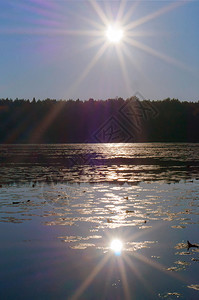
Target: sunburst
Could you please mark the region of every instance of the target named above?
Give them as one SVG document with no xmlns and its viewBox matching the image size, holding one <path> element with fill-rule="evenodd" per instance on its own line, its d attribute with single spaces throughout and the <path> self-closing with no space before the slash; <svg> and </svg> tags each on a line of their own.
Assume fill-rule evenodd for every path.
<svg viewBox="0 0 199 300">
<path fill-rule="evenodd" d="M 90 42 L 85 38 L 86 42 L 78 51 L 80 53 L 94 47 L 97 51 L 82 71 L 81 70 L 72 85 L 66 90 L 65 94 L 71 97 L 80 85 L 87 77 L 94 67 L 101 59 L 108 48 L 112 47 L 117 54 L 121 70 L 117 70 L 122 74 L 126 89 L 130 97 L 134 93 L 131 84 L 127 66 L 132 63 L 139 71 L 139 62 L 137 62 L 133 55 L 133 49 L 136 48 L 167 63 L 183 69 L 190 70 L 184 63 L 176 59 L 158 51 L 156 48 L 150 47 L 142 42 L 138 41 L 137 37 L 142 36 L 142 39 L 150 34 L 146 31 L 139 32 L 139 26 L 151 21 L 190 1 L 178 1 L 167 5 L 143 17 L 136 19 L 136 8 L 138 5 L 138 1 L 133 4 L 130 9 L 125 0 L 121 1 L 116 14 L 114 14 L 107 7 L 112 5 L 108 2 L 104 6 L 95 0 L 89 0 L 89 4 L 93 10 L 93 17 L 87 17 L 74 12 L 74 17 L 86 21 L 88 25 L 87 28 L 76 29 L 70 28 L 63 28 L 63 16 L 60 16 L 60 26 L 52 27 L 42 27 L 22 29 L 17 27 L 12 29 L 10 28 L 0 33 L 9 34 L 22 34 L 56 36 L 73 36 L 78 38 L 81 37 L 90 37 Z M 47 130 L 50 123 L 56 116 L 59 112 L 59 110 L 55 113 L 50 112 L 43 130 Z M 57 12 L 55 16 L 49 7 L 45 12 L 50 14 L 53 19 L 58 20 Z M 31 6 L 27 9 L 32 9 Z"/>
<path fill-rule="evenodd" d="M 110 12 L 106 14 L 101 5 L 95 0 L 89 0 L 90 4 L 99 18 L 101 23 L 88 19 L 83 18 L 94 28 L 89 33 L 89 30 L 80 34 L 90 35 L 94 39 L 85 47 L 88 48 L 95 47 L 99 44 L 99 49 L 95 57 L 84 71 L 76 80 L 74 84 L 67 93 L 71 93 L 76 90 L 77 86 L 85 79 L 88 74 L 100 59 L 109 47 L 110 46 L 114 46 L 118 55 L 118 59 L 120 64 L 121 70 L 126 88 L 130 97 L 133 93 L 126 64 L 133 63 L 139 71 L 139 65 L 133 58 L 129 50 L 135 48 L 145 52 L 149 55 L 155 56 L 158 59 L 175 66 L 188 70 L 189 68 L 182 62 L 144 44 L 137 40 L 136 37 L 142 36 L 157 35 L 154 33 L 149 33 L 145 31 L 138 32 L 137 28 L 141 25 L 154 19 L 186 3 L 187 2 L 177 2 L 167 5 L 160 9 L 146 16 L 132 22 L 130 20 L 135 13 L 137 2 L 130 9 L 126 10 L 126 1 L 121 1 L 116 17 L 114 18 Z"/>
</svg>

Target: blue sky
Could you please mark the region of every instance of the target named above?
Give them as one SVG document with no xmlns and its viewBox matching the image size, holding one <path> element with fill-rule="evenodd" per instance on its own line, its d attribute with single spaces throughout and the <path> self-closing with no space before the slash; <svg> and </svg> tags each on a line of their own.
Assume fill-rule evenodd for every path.
<svg viewBox="0 0 199 300">
<path fill-rule="evenodd" d="M 0 98 L 7 98 L 43 99 L 47 98 L 66 99 L 102 99 L 113 98 L 117 96 L 125 99 L 139 92 L 147 99 L 163 99 L 168 97 L 191 101 L 199 101 L 199 17 L 199 1 L 97 1 L 33 0 L 1 0 L 0 5 L 0 64 L 1 68 L 0 87 Z M 108 24 L 114 23 L 119 22 L 124 32 L 124 40 L 115 46 L 107 41 L 105 34 Z"/>
</svg>

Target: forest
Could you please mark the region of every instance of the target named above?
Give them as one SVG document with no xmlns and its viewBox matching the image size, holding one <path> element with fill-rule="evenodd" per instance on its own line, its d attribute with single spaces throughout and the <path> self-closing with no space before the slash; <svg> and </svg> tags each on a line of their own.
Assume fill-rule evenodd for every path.
<svg viewBox="0 0 199 300">
<path fill-rule="evenodd" d="M 9 144 L 21 143 L 22 144 L 89 143 L 113 143 L 117 142 L 121 143 L 136 142 L 199 142 L 199 102 L 178 101 L 178 99 L 152 100 L 139 100 L 138 97 L 134 96 L 125 100 L 121 98 L 102 100 L 98 100 L 90 99 L 85 101 L 75 100 L 59 100 L 51 99 L 39 100 L 11 99 L 0 99 L 0 143 Z"/>
</svg>

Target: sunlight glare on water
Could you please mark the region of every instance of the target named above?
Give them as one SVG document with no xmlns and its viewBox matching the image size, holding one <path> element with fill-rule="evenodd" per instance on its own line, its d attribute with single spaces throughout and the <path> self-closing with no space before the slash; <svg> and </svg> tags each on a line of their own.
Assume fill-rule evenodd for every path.
<svg viewBox="0 0 199 300">
<path fill-rule="evenodd" d="M 46 299 L 92 299 L 113 299 L 145 299 L 149 300 L 170 298 L 198 299 L 198 282 L 196 277 L 198 269 L 198 246 L 199 242 L 197 233 L 199 209 L 199 194 L 198 190 L 199 176 L 199 144 L 119 144 L 38 145 L 0 145 L 0 158 L 3 163 L 0 172 L 0 226 L 1 248 L 0 265 L 4 266 L 2 283 L 6 299 L 15 299 L 17 294 L 23 295 L 23 299 L 33 300 L 41 296 Z M 9 289 L 11 282 L 15 282 L 16 289 Z M 188 248 L 187 239 L 194 247 Z M 105 294 L 100 293 L 106 285 Z M 21 276 L 16 280 L 16 274 Z"/>
<path fill-rule="evenodd" d="M 110 247 L 113 252 L 117 255 L 120 255 L 123 247 L 122 241 L 118 239 L 113 239 L 115 240 L 112 240 Z"/>
</svg>

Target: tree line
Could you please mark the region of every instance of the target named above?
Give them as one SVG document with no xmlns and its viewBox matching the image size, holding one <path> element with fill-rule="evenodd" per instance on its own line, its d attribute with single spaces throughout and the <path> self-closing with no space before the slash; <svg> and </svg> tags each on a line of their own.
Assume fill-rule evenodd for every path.
<svg viewBox="0 0 199 300">
<path fill-rule="evenodd" d="M 0 99 L 0 143 L 23 143 L 27 144 L 48 143 L 87 143 L 136 142 L 199 142 L 199 102 L 178 101 L 178 99 L 152 100 L 139 100 L 139 97 L 134 96 L 125 100 L 121 98 L 102 100 L 98 100 L 90 99 L 86 101 L 74 100 L 64 100 L 48 99 L 36 101 L 34 97 L 32 101 L 23 99 Z"/>
</svg>

